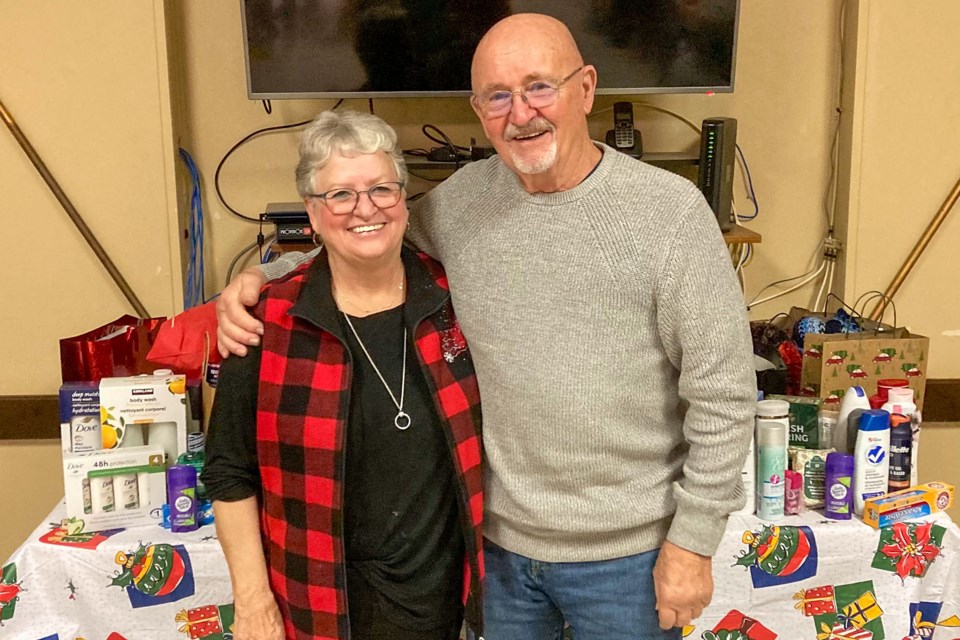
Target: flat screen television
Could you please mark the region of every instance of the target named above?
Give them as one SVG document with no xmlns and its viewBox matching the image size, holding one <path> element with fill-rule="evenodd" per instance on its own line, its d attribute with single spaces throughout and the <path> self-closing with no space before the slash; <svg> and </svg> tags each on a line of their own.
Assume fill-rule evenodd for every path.
<svg viewBox="0 0 960 640">
<path fill-rule="evenodd" d="M 470 65 L 473 51 L 482 34 L 497 20 L 514 13 L 530 12 L 550 14 L 566 23 L 576 39 L 586 62 L 598 68 L 600 94 L 727 92 L 733 91 L 738 9 L 738 0 L 242 0 L 248 95 L 252 99 L 363 97 L 461 96 L 470 94 Z"/>
</svg>

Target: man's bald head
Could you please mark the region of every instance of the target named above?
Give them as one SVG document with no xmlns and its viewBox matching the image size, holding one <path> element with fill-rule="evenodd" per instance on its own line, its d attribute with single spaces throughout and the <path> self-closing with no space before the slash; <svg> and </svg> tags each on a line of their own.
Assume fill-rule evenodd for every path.
<svg viewBox="0 0 960 640">
<path fill-rule="evenodd" d="M 584 62 L 573 36 L 563 23 L 550 16 L 534 14 L 516 14 L 499 21 L 483 36 L 476 49 L 471 70 L 474 96 L 470 102 L 480 119 L 486 134 L 506 165 L 519 176 L 528 192 L 554 192 L 571 188 L 580 182 L 600 160 L 601 151 L 591 143 L 586 117 L 592 107 L 597 78 L 595 68 Z M 492 95 L 500 95 L 499 107 L 509 108 L 487 109 Z M 535 98 L 547 94 L 547 99 L 528 100 L 528 90 Z M 509 106 L 504 104 L 503 97 L 508 93 Z"/>
<path fill-rule="evenodd" d="M 549 55 L 560 68 L 575 68 L 583 66 L 584 62 L 578 47 L 571 33 L 564 23 L 550 16 L 528 13 L 522 13 L 509 16 L 501 20 L 488 30 L 477 45 L 472 62 L 471 70 L 474 92 L 482 91 L 483 87 L 476 86 L 478 76 L 499 58 L 510 55 L 527 56 L 533 55 L 538 56 Z"/>
</svg>

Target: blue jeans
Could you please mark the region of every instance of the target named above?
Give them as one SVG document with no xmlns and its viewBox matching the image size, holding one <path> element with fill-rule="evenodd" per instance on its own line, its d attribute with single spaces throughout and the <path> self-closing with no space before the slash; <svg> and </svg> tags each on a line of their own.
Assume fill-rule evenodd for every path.
<svg viewBox="0 0 960 640">
<path fill-rule="evenodd" d="M 611 560 L 587 562 L 542 562 L 512 553 L 487 540 L 484 546 L 486 573 L 484 596 L 484 636 L 486 640 L 560 640 L 565 622 L 570 626 L 574 640 L 680 640 L 680 629 L 664 631 L 659 628 L 652 572 L 659 550 Z"/>
</svg>

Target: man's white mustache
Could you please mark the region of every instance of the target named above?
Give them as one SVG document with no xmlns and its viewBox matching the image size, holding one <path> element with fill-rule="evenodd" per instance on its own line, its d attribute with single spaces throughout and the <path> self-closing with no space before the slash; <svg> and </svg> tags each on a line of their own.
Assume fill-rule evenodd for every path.
<svg viewBox="0 0 960 640">
<path fill-rule="evenodd" d="M 556 129 L 550 122 L 543 118 L 536 118 L 523 125 L 519 126 L 508 123 L 504 133 L 505 139 L 509 141 L 517 137 L 527 136 L 538 133 L 547 132 L 552 132 Z"/>
</svg>

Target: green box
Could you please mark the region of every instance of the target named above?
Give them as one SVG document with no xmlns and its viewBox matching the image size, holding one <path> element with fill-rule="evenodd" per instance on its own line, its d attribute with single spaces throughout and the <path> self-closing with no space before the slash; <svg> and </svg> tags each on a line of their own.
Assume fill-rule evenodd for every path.
<svg viewBox="0 0 960 640">
<path fill-rule="evenodd" d="M 789 413 L 790 432 L 789 437 L 790 446 L 807 449 L 820 449 L 819 436 L 819 414 L 822 398 L 806 396 L 772 395 L 768 398 L 788 401 L 790 406 Z"/>
</svg>

